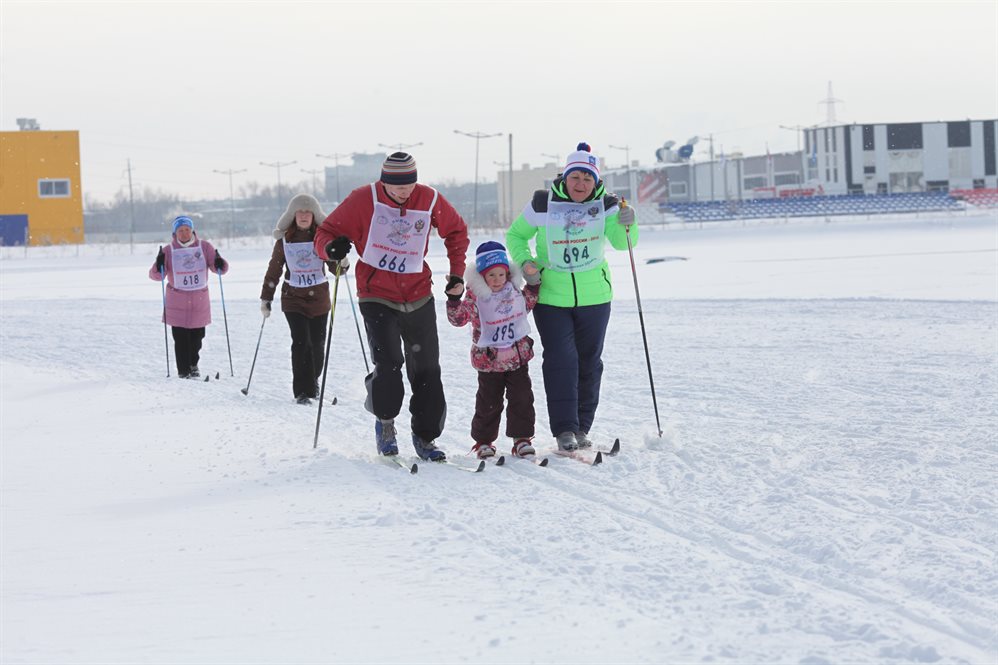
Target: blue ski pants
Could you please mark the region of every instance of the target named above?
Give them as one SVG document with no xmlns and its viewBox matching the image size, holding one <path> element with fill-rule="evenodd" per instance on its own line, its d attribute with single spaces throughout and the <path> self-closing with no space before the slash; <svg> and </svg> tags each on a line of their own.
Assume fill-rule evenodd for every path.
<svg viewBox="0 0 998 665">
<path fill-rule="evenodd" d="M 569 308 L 538 304 L 533 310 L 534 319 L 543 347 L 542 368 L 551 433 L 556 436 L 563 432 L 590 432 L 598 405 L 603 365 L 601 358 L 611 307 L 610 303 Z"/>
</svg>

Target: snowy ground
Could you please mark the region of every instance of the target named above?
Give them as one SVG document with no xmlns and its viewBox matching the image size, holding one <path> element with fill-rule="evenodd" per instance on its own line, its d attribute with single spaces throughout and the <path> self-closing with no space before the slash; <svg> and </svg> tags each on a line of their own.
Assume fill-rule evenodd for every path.
<svg viewBox="0 0 998 665">
<path fill-rule="evenodd" d="M 0 663 L 527 663 L 995 663 L 998 658 L 998 501 L 995 496 L 998 377 L 998 218 L 994 215 L 645 230 L 635 252 L 663 435 L 657 435 L 627 253 L 610 252 L 617 291 L 604 359 L 607 366 L 594 434 L 602 446 L 619 435 L 625 452 L 596 469 L 555 457 L 547 470 L 515 460 L 477 475 L 424 463 L 415 477 L 374 457 L 372 419 L 363 409 L 363 362 L 349 302 L 340 288 L 327 389 L 339 402 L 323 409 L 319 448 L 311 449 L 317 410 L 291 402 L 288 328 L 279 314 L 267 321 L 249 395 L 242 396 L 261 324 L 257 300 L 269 250 L 267 241 L 219 249 L 233 264 L 224 284 L 235 377 L 231 378 L 217 281 L 213 283 L 214 315 L 201 365 L 222 379 L 205 383 L 167 379 L 159 285 L 145 278 L 156 248 L 147 245 L 133 256 L 110 247 L 6 250 L 0 262 Z M 441 447 L 464 461 L 476 381 L 468 361 L 469 331 L 450 327 L 438 302 L 449 419 Z M 550 447 L 539 359 L 533 365 L 540 442 Z M 443 272 L 440 244 L 435 243 L 430 265 Z"/>
</svg>

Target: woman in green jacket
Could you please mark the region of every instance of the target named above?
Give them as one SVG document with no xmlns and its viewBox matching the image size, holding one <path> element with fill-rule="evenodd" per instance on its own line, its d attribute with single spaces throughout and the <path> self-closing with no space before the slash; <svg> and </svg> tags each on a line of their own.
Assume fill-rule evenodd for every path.
<svg viewBox="0 0 998 665">
<path fill-rule="evenodd" d="M 617 197 L 606 192 L 599 174 L 599 161 L 586 143 L 580 143 L 575 151 L 569 155 L 562 173 L 548 190 L 539 190 L 507 232 L 506 243 L 512 259 L 521 265 L 528 284 L 542 282 L 534 317 L 544 350 L 542 367 L 550 426 L 560 451 L 591 447 L 590 432 L 598 402 L 603 365 L 601 357 L 613 294 L 610 270 L 604 255 L 606 243 L 618 250 L 627 249 L 627 227 L 631 227 L 631 243 L 636 245 L 638 234 L 633 208 L 620 206 Z"/>
</svg>

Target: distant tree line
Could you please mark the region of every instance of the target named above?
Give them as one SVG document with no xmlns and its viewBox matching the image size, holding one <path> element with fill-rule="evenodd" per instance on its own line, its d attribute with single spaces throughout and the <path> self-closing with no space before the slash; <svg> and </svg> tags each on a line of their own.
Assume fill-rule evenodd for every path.
<svg viewBox="0 0 998 665">
<path fill-rule="evenodd" d="M 296 183 L 282 185 L 278 193 L 276 185 L 263 185 L 253 180 L 240 185 L 234 199 L 186 200 L 176 194 L 146 187 L 135 190 L 131 199 L 126 189 L 119 191 L 111 201 L 101 201 L 89 196 L 85 196 L 84 233 L 88 242 L 126 243 L 131 241 L 146 242 L 161 240 L 170 233 L 172 220 L 179 214 L 193 215 L 199 236 L 213 239 L 268 235 L 293 194 L 304 192 L 317 197 L 327 212 L 335 205 L 335 193 L 314 190 L 312 180 L 306 179 Z M 452 203 L 470 226 L 475 219 L 475 187 L 473 183 L 451 183 L 431 184 Z M 477 195 L 477 227 L 493 227 L 498 225 L 498 204 L 495 182 L 479 184 Z"/>
</svg>

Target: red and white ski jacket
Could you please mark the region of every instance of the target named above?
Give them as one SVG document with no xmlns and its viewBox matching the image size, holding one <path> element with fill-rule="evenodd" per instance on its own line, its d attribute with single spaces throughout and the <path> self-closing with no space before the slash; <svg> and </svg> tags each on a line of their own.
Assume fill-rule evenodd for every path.
<svg viewBox="0 0 998 665">
<path fill-rule="evenodd" d="M 365 185 L 352 191 L 343 201 L 320 225 L 315 235 L 315 250 L 319 257 L 327 261 L 325 247 L 331 240 L 345 235 L 353 244 L 359 257 L 363 255 L 367 245 L 374 208 L 370 185 Z M 424 260 L 422 272 L 409 274 L 400 274 L 378 269 L 362 261 L 354 261 L 358 297 L 379 299 L 395 303 L 411 303 L 431 295 L 431 269 Z M 437 199 L 431 212 L 431 225 L 444 240 L 449 262 L 448 275 L 461 275 L 465 269 L 465 261 L 469 240 L 466 222 L 442 195 L 437 194 Z M 401 206 L 388 196 L 382 183 L 377 182 L 375 188 L 379 202 L 397 209 L 428 210 L 434 197 L 434 189 L 417 183 L 405 206 Z M 430 237 L 427 233 L 427 246 Z"/>
</svg>

